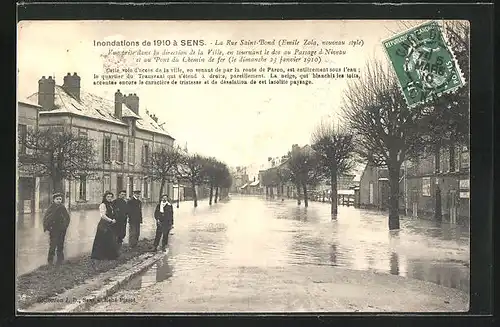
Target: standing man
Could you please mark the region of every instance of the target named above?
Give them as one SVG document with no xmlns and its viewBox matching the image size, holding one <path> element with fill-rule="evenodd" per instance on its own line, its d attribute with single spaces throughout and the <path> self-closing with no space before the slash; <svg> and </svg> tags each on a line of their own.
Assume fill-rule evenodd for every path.
<svg viewBox="0 0 500 327">
<path fill-rule="evenodd" d="M 173 207 L 170 200 L 167 195 L 163 195 L 160 203 L 156 206 L 154 216 L 156 220 L 156 234 L 153 246 L 153 251 L 156 251 L 161 239 L 162 239 L 162 246 L 161 248 L 162 252 L 166 252 L 166 247 L 168 244 L 168 237 L 171 230 L 173 226 Z"/>
<path fill-rule="evenodd" d="M 52 265 L 55 254 L 57 250 L 57 264 L 61 264 L 64 259 L 64 255 L 63 251 L 66 233 L 68 227 L 70 222 L 70 217 L 68 212 L 62 203 L 63 198 L 61 193 L 56 193 L 52 195 L 53 202 L 47 210 L 43 218 L 43 226 L 44 232 L 49 231 L 50 239 L 48 257 L 48 264 Z"/>
<path fill-rule="evenodd" d="M 115 212 L 116 222 L 113 226 L 115 229 L 115 234 L 116 232 L 118 246 L 121 247 L 123 242 L 123 240 L 126 234 L 126 229 L 128 213 L 128 206 L 126 198 L 126 190 L 121 190 L 118 194 L 118 198 L 114 200 L 113 204 Z"/>
<path fill-rule="evenodd" d="M 133 248 L 137 246 L 138 241 L 140 233 L 140 225 L 143 221 L 142 212 L 142 203 L 140 199 L 141 191 L 139 190 L 134 190 L 132 198 L 128 201 L 129 233 L 129 245 Z"/>
</svg>

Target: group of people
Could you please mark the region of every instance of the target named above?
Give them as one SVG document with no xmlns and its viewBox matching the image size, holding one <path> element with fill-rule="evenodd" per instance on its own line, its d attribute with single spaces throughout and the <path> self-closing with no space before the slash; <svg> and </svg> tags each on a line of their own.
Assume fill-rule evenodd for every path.
<svg viewBox="0 0 500 327">
<path fill-rule="evenodd" d="M 114 199 L 114 193 L 107 191 L 103 196 L 102 202 L 99 206 L 100 219 L 98 224 L 91 254 L 91 259 L 102 260 L 113 260 L 119 257 L 121 247 L 126 234 L 127 221 L 129 225 L 129 246 L 133 248 L 137 247 L 140 233 L 140 226 L 143 222 L 142 211 L 141 191 L 134 191 L 132 197 L 127 201 L 126 196 L 126 191 L 121 190 L 118 194 L 118 198 Z M 70 215 L 62 202 L 63 198 L 62 193 L 57 193 L 53 195 L 53 202 L 46 211 L 43 220 L 44 232 L 49 231 L 49 249 L 47 261 L 51 266 L 54 262 L 54 258 L 57 252 L 56 264 L 64 262 L 64 245 L 66 232 L 70 222 Z M 156 223 L 156 236 L 151 250 L 157 251 L 161 240 L 161 250 L 165 252 L 170 231 L 173 227 L 173 207 L 168 196 L 164 194 L 155 209 L 154 216 Z"/>
</svg>

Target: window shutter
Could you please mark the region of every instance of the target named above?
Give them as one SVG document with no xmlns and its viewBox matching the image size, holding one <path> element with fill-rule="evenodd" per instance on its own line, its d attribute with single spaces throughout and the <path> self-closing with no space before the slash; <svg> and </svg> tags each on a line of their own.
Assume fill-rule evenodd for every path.
<svg viewBox="0 0 500 327">
<path fill-rule="evenodd" d="M 106 148 L 105 150 L 106 142 L 106 137 L 103 137 L 101 140 L 102 144 L 101 149 L 102 147 L 102 161 L 105 162 L 105 156 Z"/>
<path fill-rule="evenodd" d="M 142 145 L 141 160 L 141 162 L 144 166 L 145 160 L 144 156 L 145 154 L 145 145 Z"/>
<path fill-rule="evenodd" d="M 117 141 L 116 139 L 112 139 L 111 142 L 111 160 L 113 161 L 117 161 Z"/>
<path fill-rule="evenodd" d="M 124 140 L 123 143 L 123 163 L 127 163 L 128 161 L 128 156 L 127 158 L 128 152 L 128 144 L 127 140 Z"/>
</svg>

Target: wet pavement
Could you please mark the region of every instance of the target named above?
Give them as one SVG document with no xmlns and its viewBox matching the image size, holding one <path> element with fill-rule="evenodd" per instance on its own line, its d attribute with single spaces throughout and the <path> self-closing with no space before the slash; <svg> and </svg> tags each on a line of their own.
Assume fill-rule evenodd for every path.
<svg viewBox="0 0 500 327">
<path fill-rule="evenodd" d="M 340 206 L 337 220 L 331 220 L 329 204 L 312 202 L 308 208 L 300 207 L 292 200 L 279 201 L 253 197 L 233 196 L 232 200 L 199 210 L 177 214 L 174 233 L 170 238 L 169 255 L 144 274 L 132 280 L 127 287 L 115 296 L 139 300 L 141 305 L 118 303 L 104 303 L 93 307 L 93 311 L 124 311 L 128 310 L 151 311 L 185 311 L 207 301 L 223 309 L 228 309 L 235 300 L 240 305 L 280 291 L 292 298 L 296 297 L 293 292 L 307 292 L 312 300 L 303 305 L 281 304 L 284 310 L 292 308 L 325 308 L 326 304 L 318 302 L 323 293 L 310 287 L 303 287 L 300 280 L 305 279 L 331 278 L 340 271 L 373 272 L 395 278 L 375 292 L 380 299 L 395 289 L 405 292 L 397 302 L 395 298 L 379 304 L 382 311 L 409 301 L 417 301 L 402 309 L 410 309 L 444 295 L 446 304 L 458 297 L 469 296 L 469 228 L 449 224 L 402 217 L 400 231 L 388 232 L 386 213 Z M 337 290 L 349 283 L 347 276 L 339 276 L 340 280 L 327 281 Z M 416 284 L 417 280 L 445 286 L 438 288 L 441 295 L 431 296 L 434 292 L 429 283 Z M 238 299 L 218 301 L 217 294 L 235 295 L 242 292 Z M 367 280 L 376 275 L 370 274 L 363 277 Z M 362 285 L 355 278 L 350 283 Z M 368 305 L 364 308 L 369 311 L 374 306 Z M 322 296 L 328 302 L 331 297 Z M 446 292 L 455 292 L 453 296 Z"/>
</svg>

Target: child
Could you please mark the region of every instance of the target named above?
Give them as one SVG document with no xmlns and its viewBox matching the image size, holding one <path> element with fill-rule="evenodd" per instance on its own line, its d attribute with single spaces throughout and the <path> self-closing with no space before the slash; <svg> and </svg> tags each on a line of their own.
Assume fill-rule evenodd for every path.
<svg viewBox="0 0 500 327">
<path fill-rule="evenodd" d="M 62 203 L 63 198 L 61 193 L 56 193 L 52 195 L 53 202 L 49 207 L 46 212 L 43 219 L 43 224 L 44 232 L 49 231 L 50 238 L 50 242 L 48 256 L 48 264 L 52 266 L 55 253 L 57 250 L 57 264 L 61 264 L 64 259 L 64 255 L 63 251 L 66 232 L 70 222 L 70 217 L 68 212 Z"/>
</svg>

